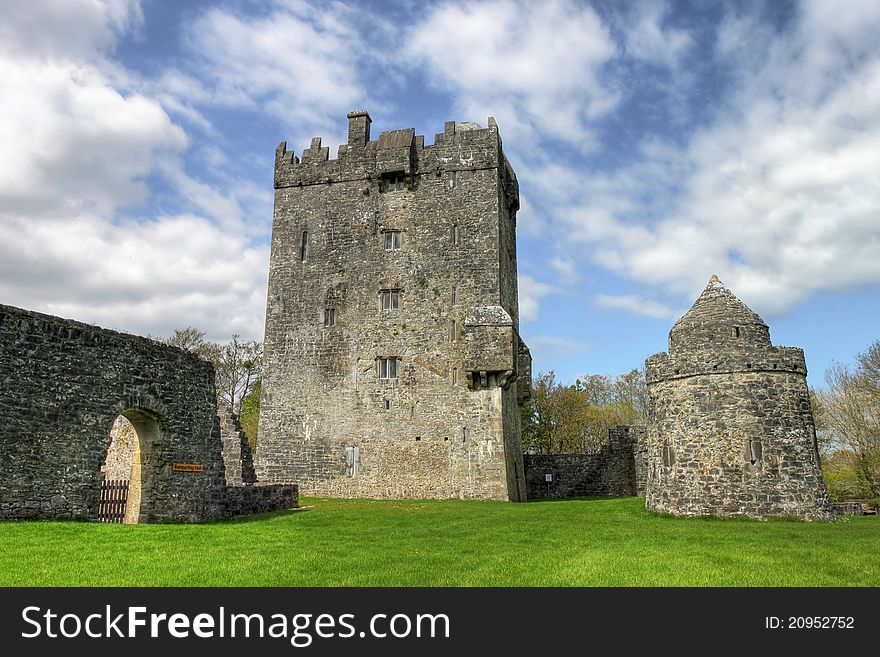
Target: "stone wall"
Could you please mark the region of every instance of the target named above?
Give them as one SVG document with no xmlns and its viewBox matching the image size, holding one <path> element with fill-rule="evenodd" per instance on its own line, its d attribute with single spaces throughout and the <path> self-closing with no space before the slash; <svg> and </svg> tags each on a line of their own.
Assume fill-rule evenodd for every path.
<svg viewBox="0 0 880 657">
<path fill-rule="evenodd" d="M 365 111 L 349 113 L 349 138 L 334 160 L 317 137 L 299 158 L 282 143 L 276 154 L 275 200 L 267 307 L 260 424 L 255 466 L 261 482 L 297 482 L 304 494 L 330 496 L 524 499 L 525 493 L 521 456 L 518 402 L 528 394 L 526 377 L 519 377 L 520 363 L 528 363 L 528 350 L 519 340 L 515 227 L 518 193 L 515 175 L 504 157 L 494 120 L 487 127 L 449 122 L 430 146 L 411 129 L 389 131 L 370 141 L 370 118 Z M 384 359 L 394 359 L 396 376 L 383 377 Z"/>
<path fill-rule="evenodd" d="M 646 506 L 653 510 L 682 515 L 715 515 L 726 516 L 828 518 L 831 514 L 820 467 L 803 353 L 800 349 L 773 346 L 764 322 L 714 277 L 691 310 L 672 327 L 669 340 L 669 353 L 658 354 L 645 361 L 649 396 L 648 468 Z"/>
<path fill-rule="evenodd" d="M 257 513 L 262 513 L 293 509 L 298 507 L 298 486 L 289 484 L 257 484 L 255 485 L 236 485 L 227 487 L 226 496 L 226 515 L 231 516 L 244 516 Z"/>
<path fill-rule="evenodd" d="M 237 485 L 252 484 L 256 482 L 252 453 L 249 442 L 240 424 L 238 415 L 234 414 L 229 407 L 220 406 L 217 410 L 227 485 Z"/>
<path fill-rule="evenodd" d="M 524 454 L 524 460 L 528 499 L 602 496 L 633 496 L 639 494 L 639 480 L 644 481 L 645 473 L 637 468 L 636 453 L 643 452 L 640 446 L 644 443 L 645 427 L 618 426 L 609 430 L 609 442 L 600 449 L 592 453 L 578 454 Z M 546 482 L 546 474 L 552 475 L 552 481 Z"/>
<path fill-rule="evenodd" d="M 0 454 L 0 518 L 58 518 L 87 519 L 96 517 L 104 462 L 110 440 L 110 428 L 121 413 L 131 421 L 139 437 L 141 490 L 138 521 L 200 521 L 224 516 L 225 483 L 219 436 L 215 431 L 216 409 L 213 366 L 189 353 L 143 338 L 0 304 Z M 183 472 L 172 469 L 172 463 L 201 465 L 200 472 Z"/>
</svg>

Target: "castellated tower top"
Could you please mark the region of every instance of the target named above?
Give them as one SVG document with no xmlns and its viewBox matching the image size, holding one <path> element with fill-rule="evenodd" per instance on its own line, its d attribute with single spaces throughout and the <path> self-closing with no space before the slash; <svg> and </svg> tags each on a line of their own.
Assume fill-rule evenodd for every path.
<svg viewBox="0 0 880 657">
<path fill-rule="evenodd" d="M 760 316 L 754 312 L 725 287 L 717 275 L 713 274 L 704 290 L 688 312 L 678 320 L 672 328 L 669 335 L 669 354 L 698 351 L 724 351 L 732 349 L 738 350 L 744 348 L 766 348 L 771 346 L 768 327 Z"/>
</svg>

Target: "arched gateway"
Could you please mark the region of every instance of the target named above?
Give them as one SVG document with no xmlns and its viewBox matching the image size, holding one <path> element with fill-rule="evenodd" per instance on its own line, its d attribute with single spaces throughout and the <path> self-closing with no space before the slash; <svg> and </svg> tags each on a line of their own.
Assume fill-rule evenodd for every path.
<svg viewBox="0 0 880 657">
<path fill-rule="evenodd" d="M 140 485 L 132 486 L 131 521 L 146 522 L 177 521 L 202 521 L 226 515 L 226 490 L 221 443 L 216 417 L 214 371 L 210 364 L 185 351 L 142 338 L 0 304 L 0 518 L 67 518 L 92 519 L 98 516 L 105 460 L 110 442 L 110 427 L 121 414 L 135 426 L 137 452 L 132 473 Z"/>
</svg>

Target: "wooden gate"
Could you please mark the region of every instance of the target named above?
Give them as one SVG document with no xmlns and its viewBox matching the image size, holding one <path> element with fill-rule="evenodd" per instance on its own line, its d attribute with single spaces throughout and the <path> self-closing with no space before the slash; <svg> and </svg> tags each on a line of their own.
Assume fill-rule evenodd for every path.
<svg viewBox="0 0 880 657">
<path fill-rule="evenodd" d="M 102 482 L 98 513 L 98 518 L 99 522 L 117 523 L 122 524 L 125 518 L 129 489 L 130 480 L 112 480 L 104 479 Z"/>
</svg>

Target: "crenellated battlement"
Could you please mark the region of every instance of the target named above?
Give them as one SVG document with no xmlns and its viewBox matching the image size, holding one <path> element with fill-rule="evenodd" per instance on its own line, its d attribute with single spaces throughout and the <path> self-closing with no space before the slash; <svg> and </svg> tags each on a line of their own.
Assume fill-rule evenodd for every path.
<svg viewBox="0 0 880 657">
<path fill-rule="evenodd" d="M 366 193 L 377 191 L 383 176 L 396 173 L 402 174 L 411 190 L 419 176 L 430 175 L 441 176 L 457 171 L 500 169 L 508 204 L 517 210 L 519 206 L 518 185 L 512 169 L 503 154 L 497 125 L 493 117 L 488 117 L 488 128 L 469 122 L 446 122 L 443 132 L 436 134 L 434 144 L 425 146 L 425 136 L 416 134 L 413 128 L 400 129 L 381 132 L 377 140 L 370 140 L 372 119 L 366 110 L 356 110 L 348 113 L 348 143 L 340 145 L 335 158 L 330 157 L 329 147 L 323 146 L 321 137 L 314 137 L 299 157 L 288 146 L 287 142 L 281 142 L 276 150 L 274 183 L 276 189 L 321 184 L 330 184 L 364 180 Z"/>
</svg>

